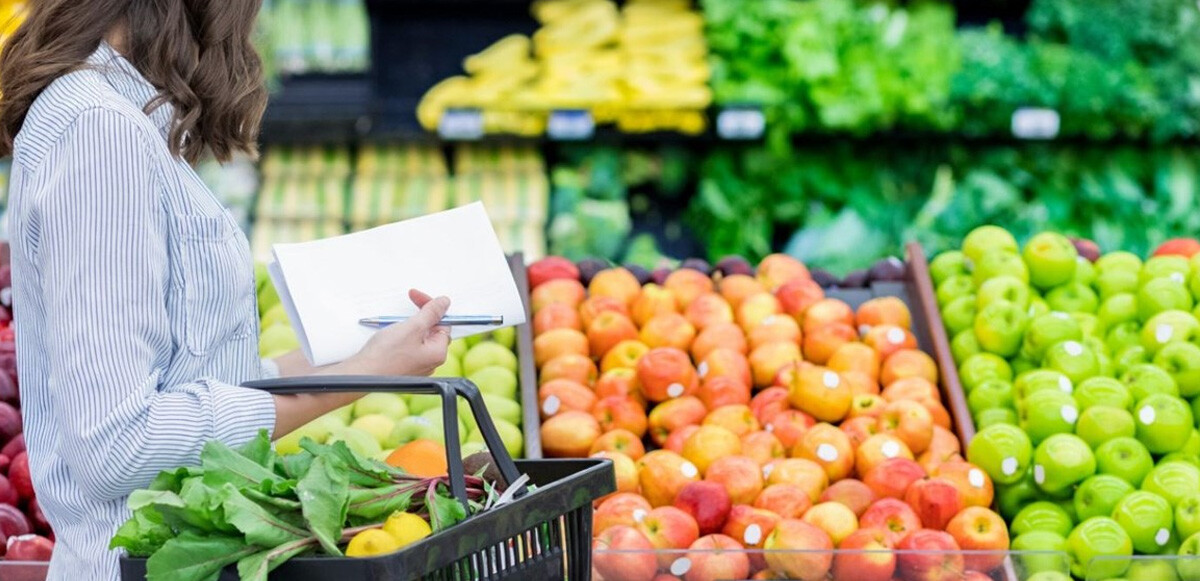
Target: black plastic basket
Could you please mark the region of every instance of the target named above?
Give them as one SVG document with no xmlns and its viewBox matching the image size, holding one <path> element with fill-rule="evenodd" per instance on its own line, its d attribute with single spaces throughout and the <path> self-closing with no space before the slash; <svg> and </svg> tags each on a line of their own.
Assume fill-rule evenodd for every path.
<svg viewBox="0 0 1200 581">
<path fill-rule="evenodd" d="M 272 572 L 269 579 L 295 581 L 452 580 L 457 581 L 534 579 L 583 581 L 591 577 L 592 501 L 615 491 L 615 477 L 610 460 L 545 460 L 513 461 L 507 452 L 487 412 L 480 391 L 464 379 L 384 377 L 325 377 L 287 378 L 256 382 L 247 385 L 277 394 L 325 392 L 387 392 L 440 395 L 442 399 L 450 479 L 455 497 L 465 503 L 466 497 L 457 424 L 457 397 L 465 397 L 503 478 L 509 484 L 526 474 L 536 489 L 519 494 L 513 502 L 486 511 L 394 553 L 370 558 L 307 557 L 292 559 Z M 121 557 L 122 581 L 144 581 L 146 560 Z M 237 581 L 237 572 L 231 567 L 221 574 L 220 581 Z"/>
</svg>

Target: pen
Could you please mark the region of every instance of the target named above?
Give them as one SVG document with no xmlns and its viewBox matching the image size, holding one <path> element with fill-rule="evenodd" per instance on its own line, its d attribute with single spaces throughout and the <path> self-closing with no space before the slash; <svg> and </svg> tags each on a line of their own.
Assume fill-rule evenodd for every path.
<svg viewBox="0 0 1200 581">
<path fill-rule="evenodd" d="M 498 326 L 503 325 L 504 317 L 499 315 L 467 315 L 463 316 L 444 316 L 438 325 L 445 326 Z M 378 316 L 360 319 L 358 324 L 366 326 L 379 328 L 406 321 L 410 316 Z"/>
</svg>

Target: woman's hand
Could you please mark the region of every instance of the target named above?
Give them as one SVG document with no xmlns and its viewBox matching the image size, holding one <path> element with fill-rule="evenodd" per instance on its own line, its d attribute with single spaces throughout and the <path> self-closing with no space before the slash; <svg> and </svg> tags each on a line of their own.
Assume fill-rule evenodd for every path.
<svg viewBox="0 0 1200 581">
<path fill-rule="evenodd" d="M 377 331 L 359 353 L 344 363 L 351 373 L 367 375 L 400 375 L 427 376 L 445 362 L 450 341 L 450 330 L 438 324 L 449 308 L 450 300 L 444 296 L 434 299 L 417 290 L 410 290 L 409 297 L 420 309 L 418 313 L 403 323 L 395 324 Z"/>
</svg>

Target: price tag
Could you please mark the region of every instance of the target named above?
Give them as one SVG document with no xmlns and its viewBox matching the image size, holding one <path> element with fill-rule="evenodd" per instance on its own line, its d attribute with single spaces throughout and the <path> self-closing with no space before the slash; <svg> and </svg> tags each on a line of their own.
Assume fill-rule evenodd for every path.
<svg viewBox="0 0 1200 581">
<path fill-rule="evenodd" d="M 562 141 L 579 141 L 591 139 L 595 131 L 595 121 L 589 110 L 568 109 L 566 110 L 555 110 L 550 113 L 547 126 L 547 134 L 550 139 Z"/>
<path fill-rule="evenodd" d="M 717 116 L 717 132 L 720 138 L 728 140 L 753 140 L 760 139 L 765 131 L 765 116 L 762 110 L 756 107 L 730 107 L 722 110 Z"/>
<path fill-rule="evenodd" d="M 1044 108 L 1020 108 L 1013 113 L 1011 123 L 1012 134 L 1019 139 L 1037 139 L 1046 140 L 1055 138 L 1060 130 L 1061 119 L 1057 111 Z"/>
<path fill-rule="evenodd" d="M 479 109 L 467 108 L 454 108 L 445 110 L 439 122 L 438 131 L 440 137 L 447 140 L 468 141 L 481 139 L 484 134 L 483 114 Z"/>
</svg>

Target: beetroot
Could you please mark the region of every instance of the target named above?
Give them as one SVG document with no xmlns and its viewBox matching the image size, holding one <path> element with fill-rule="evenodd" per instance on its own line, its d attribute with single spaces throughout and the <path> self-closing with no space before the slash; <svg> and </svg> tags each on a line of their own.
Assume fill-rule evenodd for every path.
<svg viewBox="0 0 1200 581">
<path fill-rule="evenodd" d="M 0 531 L 9 537 L 26 534 L 29 534 L 32 530 L 29 522 L 25 515 L 20 512 L 15 506 L 6 504 L 0 504 Z"/>
<path fill-rule="evenodd" d="M 13 378 L 8 373 L 0 372 L 0 402 L 5 402 L 15 405 L 19 404 L 19 392 L 17 384 Z"/>
<path fill-rule="evenodd" d="M 20 499 L 17 493 L 7 478 L 3 476 L 0 476 L 0 504 L 18 505 Z"/>
<path fill-rule="evenodd" d="M 0 451 L 0 455 L 8 456 L 9 458 L 13 458 L 18 454 L 25 451 L 26 449 L 23 433 L 18 435 L 8 442 Z"/>
<path fill-rule="evenodd" d="M 32 483 L 29 468 L 28 458 L 26 452 L 20 452 L 12 461 L 8 473 L 8 479 L 19 496 L 23 500 L 27 500 L 33 498 L 35 494 Z"/>
<path fill-rule="evenodd" d="M 0 474 L 8 475 L 7 474 L 11 463 L 11 459 L 7 456 L 0 454 Z"/>
<path fill-rule="evenodd" d="M 22 432 L 22 419 L 19 411 L 8 403 L 0 402 L 0 441 L 7 442 Z"/>
<path fill-rule="evenodd" d="M 50 523 L 41 510 L 37 498 L 33 497 L 29 502 L 27 509 L 27 515 L 37 533 L 47 535 L 53 535 Z"/>
<path fill-rule="evenodd" d="M 13 561 L 50 561 L 54 545 L 52 541 L 42 536 L 30 534 L 24 534 L 17 536 L 10 536 L 7 542 L 7 552 L 6 559 Z"/>
</svg>

